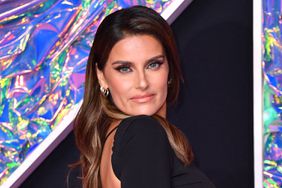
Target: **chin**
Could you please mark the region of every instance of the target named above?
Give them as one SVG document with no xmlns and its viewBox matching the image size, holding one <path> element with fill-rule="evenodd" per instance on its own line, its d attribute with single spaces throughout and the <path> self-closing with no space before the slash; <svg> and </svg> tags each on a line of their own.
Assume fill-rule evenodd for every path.
<svg viewBox="0 0 282 188">
<path fill-rule="evenodd" d="M 135 115 L 133 116 L 140 115 L 146 115 L 151 116 L 157 113 L 158 111 L 158 109 L 149 109 L 143 108 L 143 109 L 131 111 L 131 115 Z"/>
<path fill-rule="evenodd" d="M 155 114 L 157 114 L 161 111 L 163 111 L 162 108 L 165 108 L 163 104 L 161 103 L 157 105 L 156 103 L 150 103 L 152 104 L 146 103 L 148 104 L 136 105 L 137 104 L 126 106 L 122 106 L 120 109 L 126 114 L 131 115 L 129 116 L 146 115 L 151 116 Z"/>
<path fill-rule="evenodd" d="M 142 115 L 152 116 L 152 115 L 156 113 L 143 112 L 138 112 L 140 113 L 136 113 L 132 114 L 133 116 Z"/>
</svg>

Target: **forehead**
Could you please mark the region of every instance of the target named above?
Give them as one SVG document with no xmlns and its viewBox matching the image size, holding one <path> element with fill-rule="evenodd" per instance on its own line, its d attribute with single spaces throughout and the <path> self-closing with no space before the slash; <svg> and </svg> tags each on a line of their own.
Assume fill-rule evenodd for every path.
<svg viewBox="0 0 282 188">
<path fill-rule="evenodd" d="M 134 62 L 143 61 L 151 58 L 158 55 L 164 55 L 163 48 L 161 44 L 155 37 L 148 35 L 130 35 L 117 42 L 113 47 L 109 55 L 108 62 L 111 62 L 119 60 L 124 60 Z"/>
</svg>

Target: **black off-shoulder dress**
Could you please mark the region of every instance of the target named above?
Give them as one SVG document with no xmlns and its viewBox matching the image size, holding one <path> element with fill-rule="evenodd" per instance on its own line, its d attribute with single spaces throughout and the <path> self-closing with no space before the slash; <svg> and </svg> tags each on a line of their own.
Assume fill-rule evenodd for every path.
<svg viewBox="0 0 282 188">
<path fill-rule="evenodd" d="M 120 122 L 114 137 L 114 143 L 112 149 L 112 166 L 115 174 L 121 182 L 121 188 L 216 188 L 205 175 L 194 166 L 184 166 L 176 156 L 169 143 L 165 131 L 158 121 L 152 117 L 143 115 L 126 118 Z"/>
</svg>

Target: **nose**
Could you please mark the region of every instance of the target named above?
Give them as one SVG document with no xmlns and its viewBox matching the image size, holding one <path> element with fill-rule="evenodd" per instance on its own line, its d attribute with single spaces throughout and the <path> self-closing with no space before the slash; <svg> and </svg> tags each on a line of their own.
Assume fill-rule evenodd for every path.
<svg viewBox="0 0 282 188">
<path fill-rule="evenodd" d="M 144 71 L 140 71 L 138 74 L 138 77 L 137 88 L 142 90 L 146 90 L 149 86 L 148 77 Z"/>
</svg>

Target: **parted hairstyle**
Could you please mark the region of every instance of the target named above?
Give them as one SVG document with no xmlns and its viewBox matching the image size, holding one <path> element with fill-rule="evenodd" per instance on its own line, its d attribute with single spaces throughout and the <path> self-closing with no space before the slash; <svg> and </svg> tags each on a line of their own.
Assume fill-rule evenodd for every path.
<svg viewBox="0 0 282 188">
<path fill-rule="evenodd" d="M 81 167 L 82 171 L 82 180 L 83 188 L 101 188 L 100 167 L 101 157 L 106 135 L 110 125 L 113 121 L 123 119 L 130 116 L 117 109 L 110 96 L 106 97 L 100 92 L 100 87 L 97 76 L 96 65 L 99 70 L 103 71 L 113 46 L 119 41 L 129 36 L 138 35 L 150 35 L 159 41 L 163 48 L 169 65 L 169 76 L 170 82 L 166 102 L 171 104 L 176 101 L 179 91 L 180 83 L 182 79 L 177 50 L 172 31 L 168 24 L 158 13 L 151 9 L 143 6 L 135 6 L 119 10 L 107 16 L 102 22 L 98 28 L 94 40 L 87 63 L 84 96 L 83 102 L 74 123 L 74 130 L 77 146 L 80 152 L 80 159 L 78 163 Z M 177 157 L 182 161 L 184 165 L 188 165 L 192 161 L 193 155 L 191 148 L 186 138 L 182 132 L 164 118 L 157 115 L 153 115 L 160 123 L 164 129 L 168 137 L 169 142 Z"/>
</svg>

